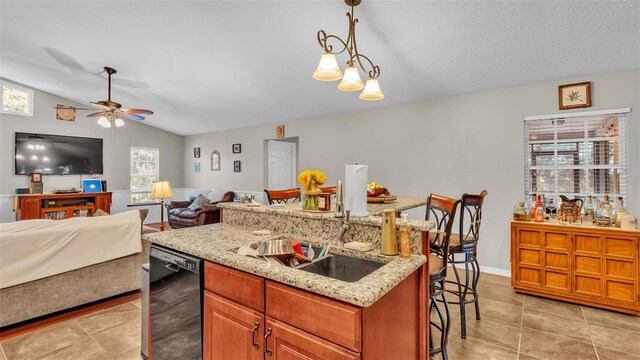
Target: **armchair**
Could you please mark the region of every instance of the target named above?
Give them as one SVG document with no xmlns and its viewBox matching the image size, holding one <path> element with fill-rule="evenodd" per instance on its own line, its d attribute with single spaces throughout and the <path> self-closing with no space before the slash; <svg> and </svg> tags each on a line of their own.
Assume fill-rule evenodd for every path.
<svg viewBox="0 0 640 360">
<path fill-rule="evenodd" d="M 181 228 L 211 224 L 220 222 L 220 209 L 215 205 L 220 202 L 232 202 L 236 194 L 232 191 L 230 191 L 225 193 L 223 197 L 219 201 L 215 201 L 211 203 L 202 205 L 195 210 L 188 209 L 189 207 L 194 201 L 197 198 L 193 196 L 187 201 L 170 201 L 165 204 L 168 214 L 168 220 L 170 228 Z"/>
</svg>

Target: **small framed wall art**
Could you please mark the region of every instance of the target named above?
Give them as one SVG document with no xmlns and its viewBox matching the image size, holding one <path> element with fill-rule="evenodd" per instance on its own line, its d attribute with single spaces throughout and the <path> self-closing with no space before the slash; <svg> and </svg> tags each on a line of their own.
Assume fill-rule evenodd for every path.
<svg viewBox="0 0 640 360">
<path fill-rule="evenodd" d="M 285 137 L 285 126 L 284 124 L 280 124 L 276 126 L 276 138 L 280 139 Z"/>
<path fill-rule="evenodd" d="M 237 160 L 235 161 L 234 162 L 234 172 L 241 172 L 241 161 Z"/>
<path fill-rule="evenodd" d="M 196 147 L 195 149 L 194 147 L 194 158 L 200 158 L 200 147 Z"/>
<path fill-rule="evenodd" d="M 211 154 L 211 171 L 219 171 L 220 169 L 220 153 L 216 150 L 214 150 Z"/>
<path fill-rule="evenodd" d="M 584 82 L 580 83 L 567 84 L 558 86 L 558 91 L 559 109 L 561 110 L 591 107 L 592 100 L 591 97 L 591 82 Z"/>
<path fill-rule="evenodd" d="M 30 175 L 32 184 L 33 183 L 41 183 L 42 181 L 42 173 L 31 173 Z"/>
<path fill-rule="evenodd" d="M 237 143 L 239 144 L 233 144 L 232 146 L 232 150 L 233 154 L 237 154 L 241 153 L 241 144 Z"/>
<path fill-rule="evenodd" d="M 196 162 L 194 167 L 195 173 L 200 173 L 200 163 L 198 162 Z"/>
</svg>

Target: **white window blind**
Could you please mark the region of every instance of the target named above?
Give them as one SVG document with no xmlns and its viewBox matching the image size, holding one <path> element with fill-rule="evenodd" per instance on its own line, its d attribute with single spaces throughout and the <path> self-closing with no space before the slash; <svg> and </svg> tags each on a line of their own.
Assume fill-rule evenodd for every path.
<svg viewBox="0 0 640 360">
<path fill-rule="evenodd" d="M 159 149 L 155 148 L 141 147 L 131 147 L 130 152 L 130 179 L 131 199 L 132 203 L 150 201 L 150 194 L 153 181 L 159 180 Z"/>
<path fill-rule="evenodd" d="M 524 127 L 525 147 L 525 185 L 524 194 L 526 199 L 530 199 L 533 193 L 555 198 L 561 195 L 584 198 L 589 195 L 601 200 L 607 193 L 613 199 L 621 196 L 626 203 L 627 197 L 627 134 L 626 113 L 611 113 L 586 116 L 577 116 L 562 118 L 525 119 Z"/>
</svg>

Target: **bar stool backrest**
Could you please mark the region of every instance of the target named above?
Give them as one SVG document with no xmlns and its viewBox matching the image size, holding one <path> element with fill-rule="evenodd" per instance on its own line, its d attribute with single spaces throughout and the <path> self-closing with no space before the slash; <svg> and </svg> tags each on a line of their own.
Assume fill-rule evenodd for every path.
<svg viewBox="0 0 640 360">
<path fill-rule="evenodd" d="M 277 190 L 270 190 L 264 189 L 265 193 L 266 193 L 269 204 L 282 203 L 288 203 L 289 201 L 294 202 L 300 200 L 301 194 L 300 189 L 294 188 L 295 189 Z"/>
<path fill-rule="evenodd" d="M 443 268 L 441 271 L 441 276 L 446 277 L 450 241 L 453 225 L 455 220 L 456 212 L 461 200 L 450 198 L 435 194 L 430 194 L 427 203 L 427 209 L 425 219 L 434 222 L 436 226 L 434 230 L 430 234 L 430 239 L 431 245 L 430 249 L 431 253 L 440 257 L 443 263 Z"/>
<path fill-rule="evenodd" d="M 483 190 L 479 195 L 473 194 L 463 194 L 461 201 L 461 209 L 459 223 L 459 228 L 461 251 L 464 252 L 475 252 L 480 236 L 480 228 L 482 216 L 482 208 L 484 199 L 488 194 L 488 190 Z"/>
</svg>

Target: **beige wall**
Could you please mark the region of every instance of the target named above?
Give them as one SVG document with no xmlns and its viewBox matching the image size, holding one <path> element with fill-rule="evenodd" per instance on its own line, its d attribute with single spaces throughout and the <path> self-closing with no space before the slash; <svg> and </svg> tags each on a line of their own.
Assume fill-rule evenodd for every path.
<svg viewBox="0 0 640 360">
<path fill-rule="evenodd" d="M 0 194 L 13 194 L 15 187 L 29 187 L 29 177 L 14 175 L 14 132 L 26 132 L 103 138 L 104 170 L 103 179 L 108 180 L 108 190 L 129 190 L 129 152 L 131 146 L 144 146 L 160 148 L 160 176 L 171 181 L 173 187 L 181 187 L 183 182 L 183 173 L 181 163 L 183 159 L 183 137 L 145 125 L 127 121 L 126 126 L 114 129 L 113 135 L 108 129 L 98 126 L 94 118 L 85 118 L 86 112 L 78 112 L 75 123 L 56 120 L 54 107 L 58 104 L 73 104 L 71 101 L 45 92 L 35 90 L 34 117 L 29 117 L 0 114 L 0 181 Z M 60 176 L 56 175 L 45 175 L 43 180 L 45 192 L 55 188 L 79 187 L 81 183 L 81 175 Z M 86 106 L 86 104 L 74 104 L 76 106 Z"/>
<path fill-rule="evenodd" d="M 286 123 L 286 136 L 299 136 L 300 169 L 317 168 L 325 171 L 331 183 L 343 178 L 344 165 L 356 162 L 369 165 L 369 178 L 389 187 L 395 195 L 425 196 L 430 192 L 459 196 L 465 192 L 478 192 L 485 188 L 489 190 L 484 214 L 480 258 L 481 265 L 502 269 L 509 269 L 509 219 L 515 202 L 523 197 L 523 116 L 558 113 L 557 88 L 559 84 L 590 80 L 593 85 L 593 106 L 589 110 L 632 107 L 629 117 L 630 160 L 629 167 L 630 210 L 640 216 L 640 115 L 640 70 L 627 71 L 475 93 L 426 101 L 317 117 Z M 275 138 L 275 124 L 188 136 L 184 140 L 184 186 L 191 188 L 231 189 L 243 191 L 263 191 L 263 140 Z M 221 172 L 209 171 L 209 155 L 214 148 L 221 152 Z M 242 160 L 242 173 L 233 173 L 233 160 Z M 232 143 L 242 143 L 242 154 L 231 154 Z M 193 147 L 202 147 L 202 159 L 193 159 Z M 196 175 L 193 169 L 195 160 L 202 162 L 202 171 Z M 423 213 L 412 212 L 415 218 Z M 353 95 L 353 101 L 360 101 Z"/>
</svg>

